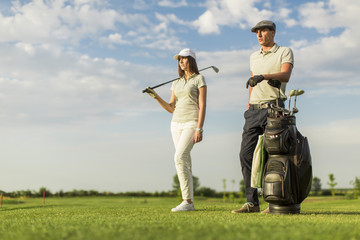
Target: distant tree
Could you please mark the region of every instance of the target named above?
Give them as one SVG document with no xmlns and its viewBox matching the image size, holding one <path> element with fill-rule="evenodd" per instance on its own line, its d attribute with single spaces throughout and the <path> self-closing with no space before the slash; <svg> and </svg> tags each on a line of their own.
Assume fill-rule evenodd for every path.
<svg viewBox="0 0 360 240">
<path fill-rule="evenodd" d="M 98 196 L 99 194 L 99 192 L 95 190 L 90 190 L 89 193 L 89 195 L 94 196 Z"/>
<path fill-rule="evenodd" d="M 235 188 L 235 179 L 234 179 L 232 180 L 231 181 L 233 186 L 232 189 L 229 194 L 229 200 L 232 202 L 236 201 L 235 200 L 234 188 L 235 190 L 234 186 Z"/>
<path fill-rule="evenodd" d="M 221 180 L 223 181 L 223 190 L 224 188 L 223 195 L 223 201 L 225 202 L 227 200 L 226 191 L 226 179 Z"/>
<path fill-rule="evenodd" d="M 216 197 L 216 192 L 215 190 L 208 187 L 199 187 L 196 192 L 197 197 L 198 196 L 209 197 Z"/>
<path fill-rule="evenodd" d="M 354 198 L 357 199 L 360 194 L 360 178 L 356 177 L 355 176 L 355 180 L 350 182 L 353 186 L 354 190 Z"/>
<path fill-rule="evenodd" d="M 335 178 L 333 174 L 329 174 L 328 177 L 329 175 L 329 182 L 326 183 L 329 185 L 331 192 L 331 194 L 334 198 L 336 191 L 335 186 L 338 184 L 335 182 Z"/>
<path fill-rule="evenodd" d="M 313 195 L 318 195 L 320 193 L 321 189 L 321 182 L 320 178 L 316 177 L 314 177 L 312 181 L 311 191 L 315 194 Z"/>
<path fill-rule="evenodd" d="M 181 194 L 180 183 L 178 177 L 178 176 L 176 173 L 173 177 L 173 182 L 172 187 L 174 192 L 176 193 L 180 193 L 181 196 Z M 193 181 L 194 191 L 195 193 L 200 186 L 200 182 L 198 177 L 194 176 L 193 177 Z"/>
<path fill-rule="evenodd" d="M 46 187 L 42 187 L 40 189 L 39 188 L 38 197 L 42 197 L 43 196 L 43 192 L 45 192 L 45 196 L 48 197 L 52 195 L 51 191 L 45 188 Z"/>
<path fill-rule="evenodd" d="M 23 196 L 26 197 L 32 197 L 32 195 L 33 195 L 31 190 L 25 190 L 27 191 L 23 191 Z"/>
<path fill-rule="evenodd" d="M 240 182 L 240 192 L 243 196 L 244 194 L 245 196 L 246 190 L 245 184 L 243 178 Z"/>
<path fill-rule="evenodd" d="M 200 186 L 200 181 L 198 177 L 194 176 L 193 175 L 193 180 L 194 192 L 196 192 Z"/>
<path fill-rule="evenodd" d="M 61 190 L 56 194 L 60 197 L 64 197 L 64 195 L 65 195 L 63 190 Z"/>
<path fill-rule="evenodd" d="M 241 179 L 240 184 L 240 192 L 244 193 L 245 195 L 246 189 L 244 179 Z"/>
</svg>

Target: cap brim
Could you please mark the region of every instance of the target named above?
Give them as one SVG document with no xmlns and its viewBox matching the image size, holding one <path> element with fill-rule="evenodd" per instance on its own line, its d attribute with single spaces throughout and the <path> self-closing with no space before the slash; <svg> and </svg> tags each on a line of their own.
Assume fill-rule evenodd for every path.
<svg viewBox="0 0 360 240">
<path fill-rule="evenodd" d="M 251 29 L 251 33 L 252 32 L 256 33 L 257 30 L 261 28 L 269 28 L 271 30 L 275 31 L 275 29 L 271 26 L 262 26 L 260 27 L 254 27 Z"/>
</svg>

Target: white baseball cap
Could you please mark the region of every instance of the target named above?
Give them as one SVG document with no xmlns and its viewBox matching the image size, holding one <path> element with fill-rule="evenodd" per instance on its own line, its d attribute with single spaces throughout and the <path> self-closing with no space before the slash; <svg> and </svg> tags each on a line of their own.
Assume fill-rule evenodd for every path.
<svg viewBox="0 0 360 240">
<path fill-rule="evenodd" d="M 174 59 L 177 60 L 179 59 L 179 56 L 186 57 L 190 56 L 194 58 L 196 61 L 196 57 L 195 52 L 188 48 L 184 48 L 186 49 L 182 49 L 178 54 L 174 56 Z"/>
</svg>

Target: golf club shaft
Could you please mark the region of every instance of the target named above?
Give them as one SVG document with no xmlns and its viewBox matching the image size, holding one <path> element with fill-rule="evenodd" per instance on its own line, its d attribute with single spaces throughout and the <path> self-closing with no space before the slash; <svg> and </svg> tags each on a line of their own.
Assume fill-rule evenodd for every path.
<svg viewBox="0 0 360 240">
<path fill-rule="evenodd" d="M 170 80 L 166 82 L 160 84 L 149 88 L 154 89 L 169 83 L 179 79 L 181 78 L 176 78 L 171 80 Z M 213 68 L 216 73 L 220 70 L 214 66 L 210 66 L 199 70 L 199 72 L 200 72 L 207 69 L 212 68 Z M 147 89 L 145 89 L 142 91 L 143 93 L 147 92 Z"/>
</svg>

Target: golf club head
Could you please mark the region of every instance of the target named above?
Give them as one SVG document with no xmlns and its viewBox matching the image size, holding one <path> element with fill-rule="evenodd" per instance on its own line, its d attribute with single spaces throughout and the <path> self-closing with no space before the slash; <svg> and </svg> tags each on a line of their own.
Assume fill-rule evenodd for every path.
<svg viewBox="0 0 360 240">
<path fill-rule="evenodd" d="M 295 95 L 296 96 L 298 96 L 304 94 L 304 90 L 300 89 L 297 89 Z"/>
<path fill-rule="evenodd" d="M 295 96 L 295 94 L 297 90 L 293 89 L 291 90 L 290 91 L 288 95 L 290 97 Z"/>
<path fill-rule="evenodd" d="M 219 69 L 217 67 L 213 66 L 210 67 L 217 73 L 219 72 Z"/>
<path fill-rule="evenodd" d="M 293 115 L 299 112 L 298 108 L 294 107 L 293 107 L 292 111 L 292 115 Z"/>
</svg>

